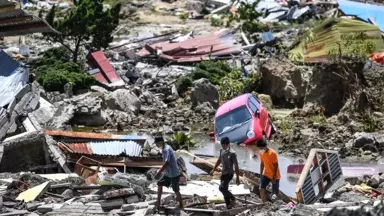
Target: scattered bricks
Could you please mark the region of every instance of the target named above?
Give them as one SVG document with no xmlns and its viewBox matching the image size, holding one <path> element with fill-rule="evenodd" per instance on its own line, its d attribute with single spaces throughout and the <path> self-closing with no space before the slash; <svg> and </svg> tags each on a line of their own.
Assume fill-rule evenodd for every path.
<svg viewBox="0 0 384 216">
<path fill-rule="evenodd" d="M 111 199 L 115 198 L 126 197 L 131 196 L 135 194 L 135 191 L 131 188 L 123 188 L 121 189 L 108 191 L 103 194 L 103 197 L 106 199 Z"/>
<path fill-rule="evenodd" d="M 134 196 L 131 196 L 127 198 L 125 198 L 125 202 L 128 204 L 135 203 L 139 202 L 139 197 L 136 195 L 132 195 Z"/>
</svg>

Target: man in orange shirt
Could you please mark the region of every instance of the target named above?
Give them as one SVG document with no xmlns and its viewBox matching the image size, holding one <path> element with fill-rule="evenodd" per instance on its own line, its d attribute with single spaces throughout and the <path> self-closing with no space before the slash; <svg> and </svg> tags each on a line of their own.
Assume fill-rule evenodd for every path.
<svg viewBox="0 0 384 216">
<path fill-rule="evenodd" d="M 263 202 L 267 201 L 266 195 L 266 191 L 265 193 L 266 188 L 271 181 L 272 185 L 272 189 L 273 197 L 278 197 L 279 193 L 279 186 L 280 174 L 278 162 L 278 159 L 276 151 L 272 149 L 267 147 L 267 141 L 264 139 L 257 143 L 257 147 L 259 147 L 260 153 L 260 173 L 262 177 L 261 176 L 260 189 L 260 195 Z"/>
</svg>

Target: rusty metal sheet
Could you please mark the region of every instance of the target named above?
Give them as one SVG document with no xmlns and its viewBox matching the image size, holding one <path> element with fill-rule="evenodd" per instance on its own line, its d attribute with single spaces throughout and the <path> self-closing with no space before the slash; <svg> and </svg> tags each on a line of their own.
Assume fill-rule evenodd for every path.
<svg viewBox="0 0 384 216">
<path fill-rule="evenodd" d="M 67 145 L 73 152 L 87 154 L 93 154 L 92 148 L 90 147 L 89 143 L 70 143 L 72 144 L 67 144 Z"/>
<path fill-rule="evenodd" d="M 98 133 L 80 132 L 65 131 L 53 130 L 45 130 L 44 133 L 51 136 L 60 136 L 69 137 L 80 138 L 99 139 L 112 139 L 112 134 Z"/>
</svg>

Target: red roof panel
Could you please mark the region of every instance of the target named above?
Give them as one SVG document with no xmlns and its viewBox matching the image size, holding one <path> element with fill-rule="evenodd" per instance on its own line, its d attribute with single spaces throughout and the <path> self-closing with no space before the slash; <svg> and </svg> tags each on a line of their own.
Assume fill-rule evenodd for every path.
<svg viewBox="0 0 384 216">
<path fill-rule="evenodd" d="M 109 83 L 113 83 L 121 80 L 120 76 L 116 73 L 112 65 L 106 57 L 102 51 L 98 51 L 91 53 L 91 56 L 102 73 L 106 76 L 107 80 Z"/>
<path fill-rule="evenodd" d="M 108 82 L 105 78 L 101 72 L 96 73 L 92 74 L 93 77 L 100 82 L 106 84 L 108 84 Z"/>
<path fill-rule="evenodd" d="M 241 53 L 242 49 L 241 45 L 235 45 L 235 41 L 233 38 L 232 34 L 228 34 L 228 31 L 221 31 L 216 33 L 200 36 L 177 43 L 163 42 L 150 45 L 147 45 L 141 50 L 136 54 L 143 57 L 151 54 L 151 53 L 155 54 L 157 50 L 161 51 L 160 57 L 171 61 L 182 62 L 196 62 L 209 59 L 208 55 L 215 56 L 237 54 Z"/>
</svg>

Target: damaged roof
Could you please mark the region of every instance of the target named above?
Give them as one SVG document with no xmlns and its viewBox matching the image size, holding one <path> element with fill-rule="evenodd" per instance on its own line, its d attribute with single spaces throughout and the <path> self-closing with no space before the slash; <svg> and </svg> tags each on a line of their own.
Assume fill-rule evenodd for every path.
<svg viewBox="0 0 384 216">
<path fill-rule="evenodd" d="M 153 54 L 157 55 L 161 58 L 167 60 L 181 63 L 184 62 L 198 62 L 204 60 L 208 60 L 211 58 L 227 56 L 236 55 L 242 53 L 242 48 L 241 44 L 235 44 L 236 42 L 233 37 L 232 31 L 228 30 L 221 30 L 221 31 L 206 35 L 200 36 L 180 42 L 176 43 L 172 43 L 168 41 L 154 44 L 150 45 L 147 44 L 144 48 L 137 53 L 138 56 L 143 57 L 149 56 Z"/>
<path fill-rule="evenodd" d="M 14 8 L 16 5 L 17 4 L 8 0 L 0 0 L 0 12 L 1 10 L 1 9 L 5 8 L 12 7 Z"/>
<path fill-rule="evenodd" d="M 289 57 L 292 61 L 305 62 L 322 62 L 328 60 L 329 53 L 338 48 L 338 44 L 341 40 L 343 35 L 349 35 L 363 32 L 368 36 L 366 41 L 370 41 L 374 46 L 374 51 L 381 51 L 384 47 L 380 29 L 376 26 L 356 19 L 336 18 L 328 18 L 305 33 L 309 39 L 303 39 L 297 47 L 289 51 Z M 309 40 L 306 45 L 305 40 Z"/>
<path fill-rule="evenodd" d="M 56 136 L 74 138 L 86 139 L 101 140 L 131 140 L 140 141 L 144 141 L 148 138 L 146 136 L 132 135 L 120 135 L 103 133 L 99 133 L 81 132 L 66 131 L 52 130 L 45 130 L 44 133 L 51 136 Z"/>
<path fill-rule="evenodd" d="M 55 30 L 44 20 L 36 16 L 30 15 L 24 11 L 20 9 L 15 9 L 14 3 L 5 1 L 6 0 L 0 0 L 0 37 L 9 36 L 14 36 L 27 34 L 40 32 L 45 33 L 45 32 L 60 33 Z"/>
<path fill-rule="evenodd" d="M 140 157 L 142 150 L 142 146 L 136 142 L 130 141 L 115 140 L 113 141 L 94 141 L 83 143 L 59 143 L 69 149 L 71 153 L 75 153 L 91 155 L 104 155 L 117 156 L 123 153 L 128 156 L 136 157 Z"/>
</svg>

